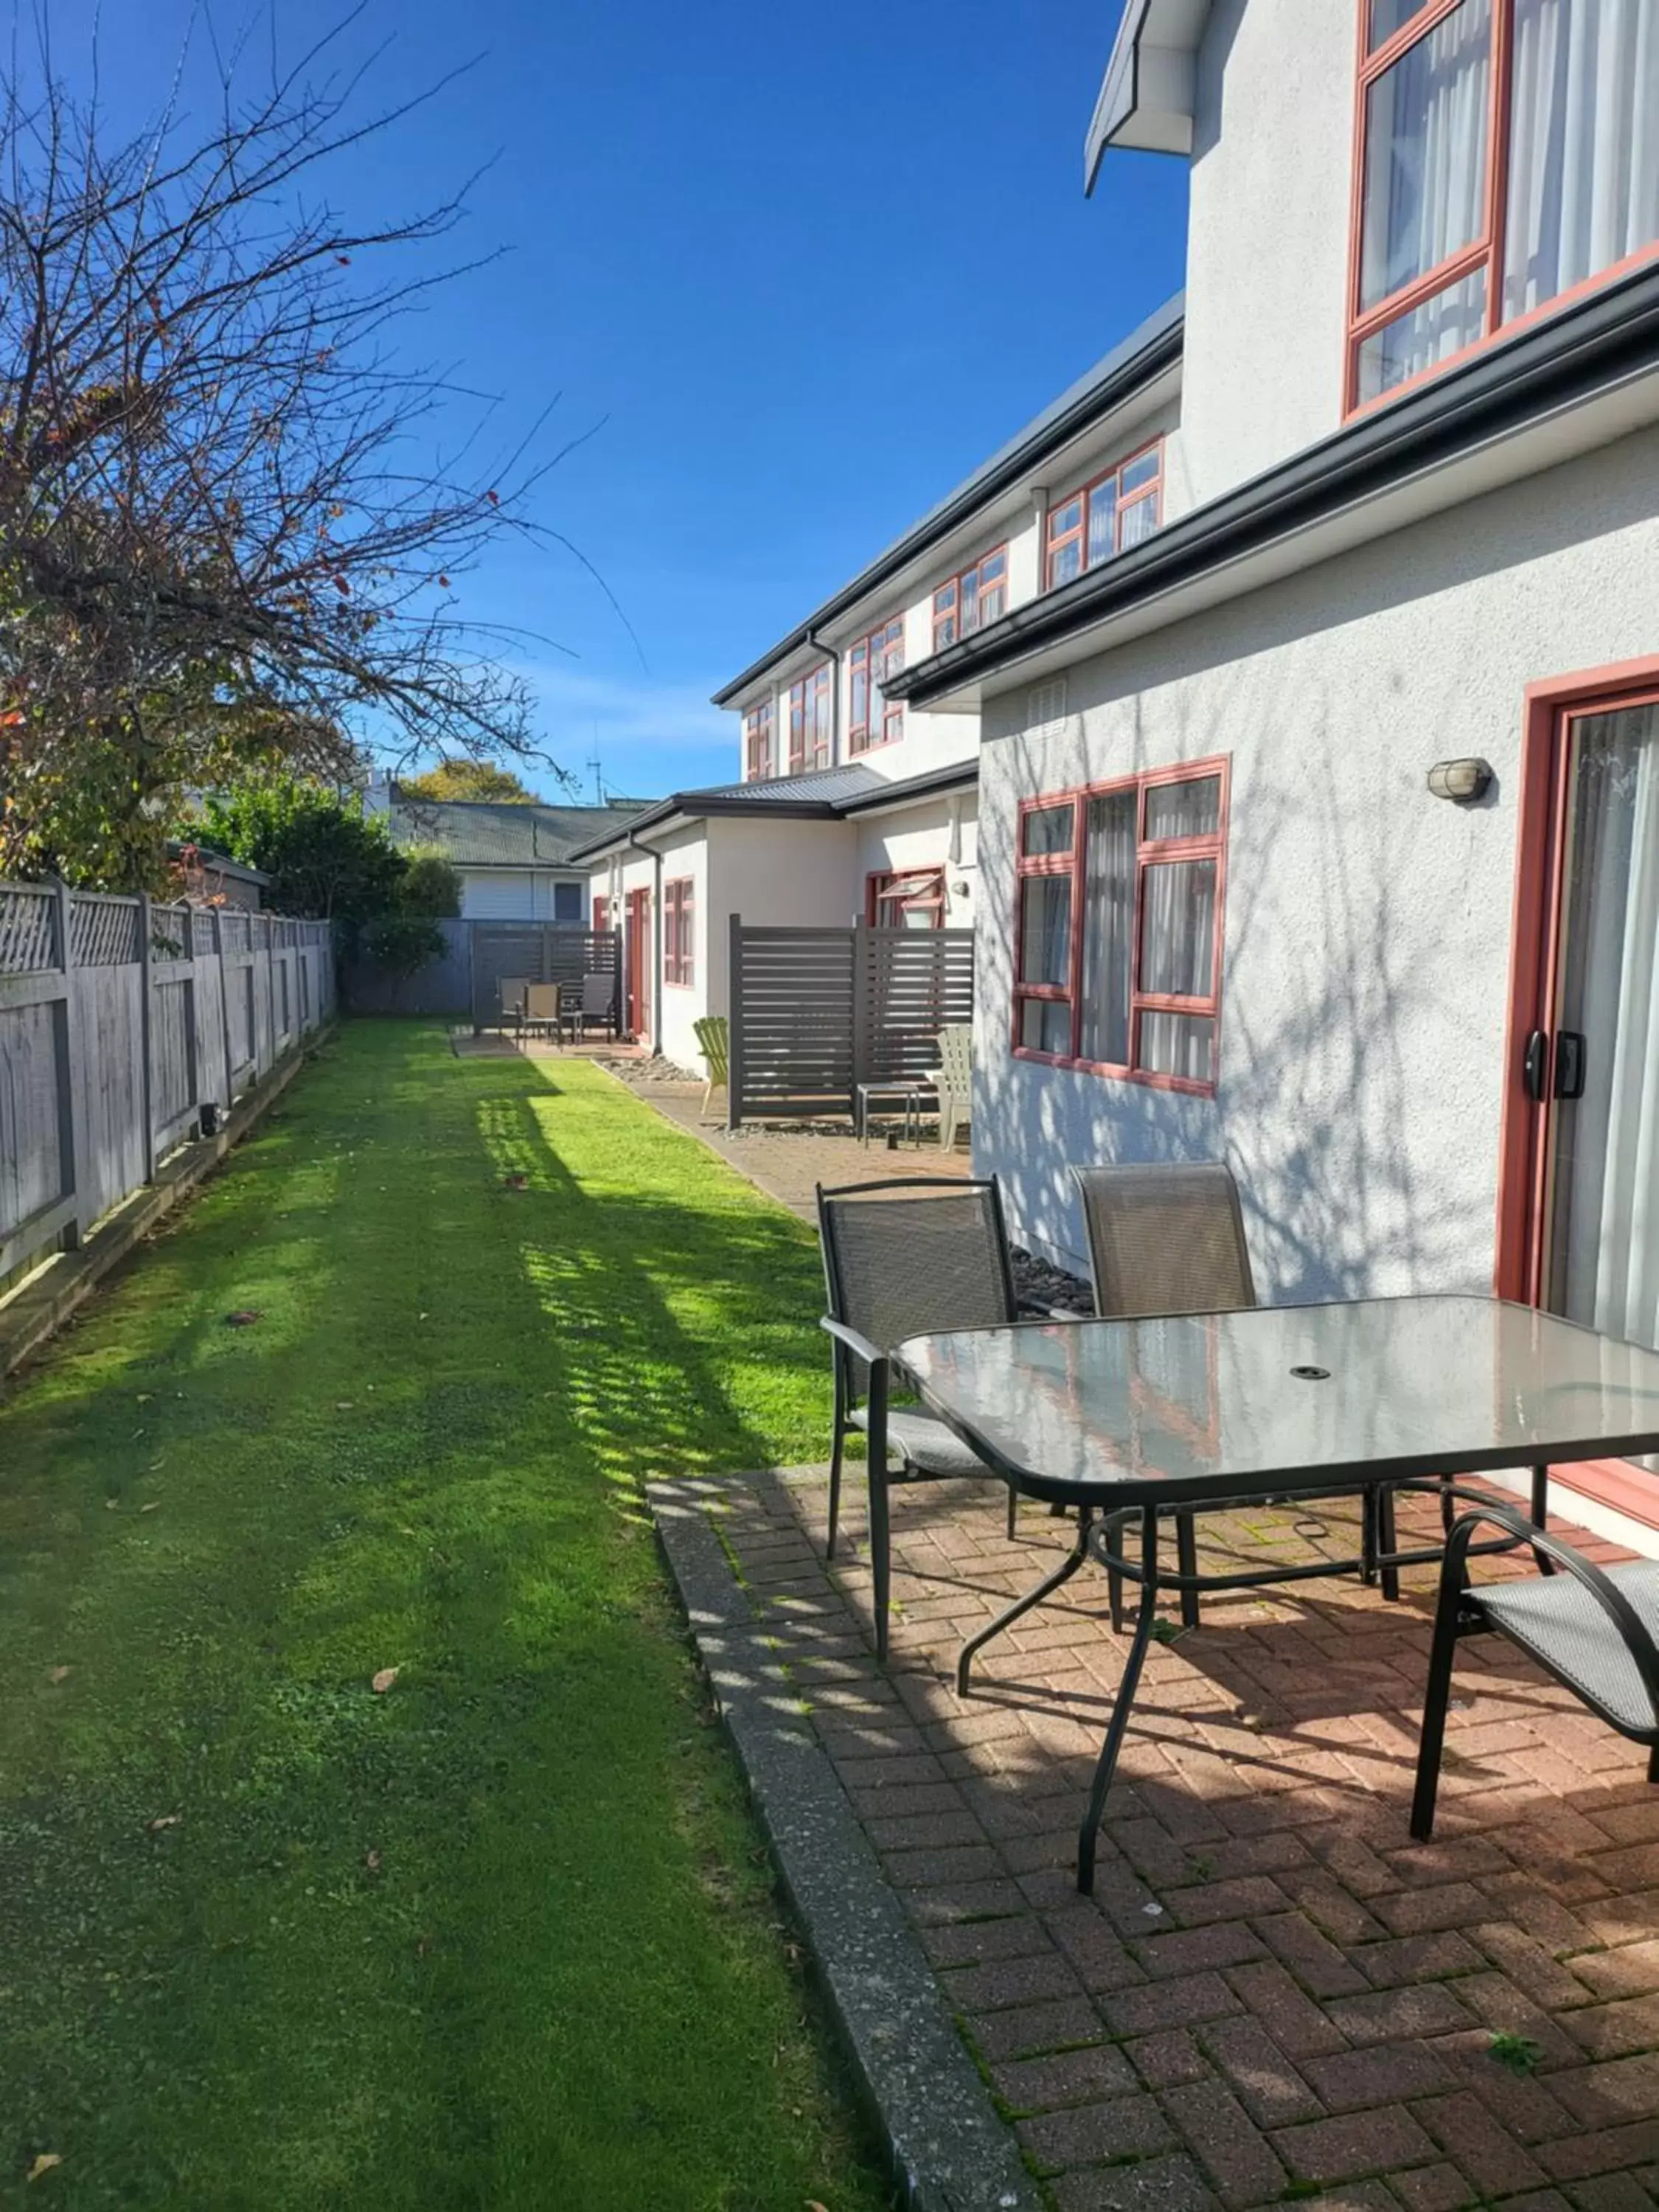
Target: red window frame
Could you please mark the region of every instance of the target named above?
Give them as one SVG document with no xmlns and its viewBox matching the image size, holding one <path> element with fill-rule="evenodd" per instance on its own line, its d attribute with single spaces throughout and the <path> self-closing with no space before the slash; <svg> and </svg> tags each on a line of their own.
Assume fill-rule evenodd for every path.
<svg viewBox="0 0 1659 2212">
<path fill-rule="evenodd" d="M 1520 315 L 1504 320 L 1503 282 L 1508 208 L 1511 70 L 1516 0 L 1492 0 L 1483 228 L 1478 238 L 1367 309 L 1361 305 L 1365 201 L 1366 112 L 1369 91 L 1402 57 L 1453 15 L 1463 0 L 1431 0 L 1373 52 L 1368 50 L 1376 0 L 1362 0 L 1359 7 L 1347 298 L 1348 329 L 1344 371 L 1344 414 L 1350 416 L 1385 404 L 1464 361 L 1495 341 L 1541 319 L 1644 263 L 1659 258 L 1658 239 Z M 1366 399 L 1359 396 L 1359 363 L 1364 346 L 1376 332 L 1442 293 L 1484 271 L 1487 290 L 1481 338 Z"/>
<path fill-rule="evenodd" d="M 775 775 L 774 729 L 774 710 L 772 700 L 766 699 L 747 711 L 744 716 L 745 781 L 768 780 Z"/>
<path fill-rule="evenodd" d="M 826 663 L 797 680 L 788 691 L 788 773 L 792 775 L 830 766 L 832 739 L 831 682 L 830 665 Z"/>
<path fill-rule="evenodd" d="M 592 927 L 595 933 L 601 933 L 609 929 L 610 899 L 606 894 L 595 893 L 592 899 Z"/>
<path fill-rule="evenodd" d="M 695 913 L 695 881 L 690 877 L 666 880 L 663 886 L 664 985 L 687 988 L 694 984 L 693 929 Z"/>
<path fill-rule="evenodd" d="M 1058 588 L 1054 573 L 1060 555 L 1074 544 L 1079 551 L 1079 576 L 1092 565 L 1089 558 L 1091 503 L 1106 485 L 1113 487 L 1115 513 L 1111 555 L 1100 556 L 1107 559 L 1124 550 L 1124 520 L 1131 512 L 1151 504 L 1153 532 L 1162 526 L 1164 481 L 1164 435 L 1159 433 L 1051 504 L 1044 526 L 1044 589 Z M 1156 455 L 1156 471 L 1151 477 L 1125 492 L 1122 476 L 1149 454 Z M 1075 520 L 1064 520 L 1075 508 Z"/>
<path fill-rule="evenodd" d="M 1014 1058 L 1075 1069 L 1153 1087 L 1208 1097 L 1216 1093 L 1221 1043 L 1221 988 L 1230 806 L 1230 758 L 1220 757 L 1036 796 L 1020 802 L 1017 826 L 1012 1049 Z M 1136 854 L 1130 984 L 1129 1059 L 1124 1065 L 1085 1058 L 1080 1049 L 1088 801 L 1127 789 L 1136 793 Z M 1205 858 L 1217 862 L 1211 993 L 1206 997 L 1143 992 L 1140 986 L 1145 878 L 1149 866 Z M 1069 877 L 1071 894 L 1066 982 L 1058 985 L 1024 983 L 1024 884 L 1036 876 Z M 1213 1023 L 1211 1079 L 1200 1080 L 1140 1066 L 1142 1016 L 1151 1012 L 1206 1018 Z M 1150 840 L 1146 834 L 1148 792 L 1211 777 L 1218 779 L 1217 830 L 1200 836 Z M 1071 1051 L 1062 1054 L 1045 1052 L 1021 1042 L 1024 1005 L 1032 1000 L 1066 1003 L 1071 1012 Z M 1025 826 L 1028 816 L 1065 805 L 1073 809 L 1070 847 L 1056 853 L 1027 855 Z"/>
<path fill-rule="evenodd" d="M 936 929 L 945 927 L 945 872 L 942 865 L 873 872 L 866 877 L 866 920 L 872 927 L 905 927 L 902 920 L 883 920 L 883 903 L 896 903 L 902 912 L 927 912 L 930 916 L 927 927 Z"/>
<path fill-rule="evenodd" d="M 903 619 L 901 614 L 879 625 L 852 645 L 848 655 L 849 695 L 848 741 L 848 753 L 860 753 L 898 740 L 903 734 L 902 703 L 883 697 L 879 732 L 871 726 L 870 708 L 872 690 L 878 690 L 887 678 L 904 667 Z"/>
<path fill-rule="evenodd" d="M 935 653 L 1000 618 L 1008 610 L 1008 546 L 1006 542 L 992 548 L 938 587 L 933 596 L 933 648 Z M 963 622 L 963 586 L 973 580 L 975 615 L 972 623 Z M 986 570 L 995 566 L 998 572 L 987 582 Z M 988 611 L 988 601 L 996 600 L 994 611 Z"/>
</svg>

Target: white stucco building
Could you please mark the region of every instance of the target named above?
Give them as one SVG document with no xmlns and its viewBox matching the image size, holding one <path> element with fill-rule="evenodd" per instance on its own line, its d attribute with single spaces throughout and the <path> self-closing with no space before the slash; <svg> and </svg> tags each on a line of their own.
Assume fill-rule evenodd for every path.
<svg viewBox="0 0 1659 2212">
<path fill-rule="evenodd" d="M 1004 1177 L 1018 1232 L 1074 1266 L 1084 1247 L 1068 1171 L 1078 1161 L 1226 1158 L 1240 1180 L 1260 1293 L 1271 1301 L 1493 1285 L 1626 1336 L 1659 1341 L 1659 8 L 1629 0 L 1129 0 L 1089 137 L 1089 173 L 1118 145 L 1164 150 L 1189 166 L 1190 222 L 1180 399 L 1164 426 L 1162 530 L 896 675 L 890 691 L 932 730 L 955 715 L 980 738 L 975 1164 Z M 1651 1489 L 1611 1466 L 1589 1494 L 1652 1520 Z"/>
<path fill-rule="evenodd" d="M 587 843 L 573 858 L 591 868 L 594 916 L 623 927 L 628 1026 L 683 1066 L 698 1066 L 694 1022 L 726 1011 L 730 917 L 760 925 L 848 924 L 859 916 L 889 926 L 972 927 L 979 909 L 978 718 L 900 703 L 891 688 L 902 670 L 1036 602 L 1054 583 L 1153 534 L 1187 494 L 1170 481 L 1167 434 L 1177 420 L 1182 312 L 1177 300 L 1142 326 L 858 574 L 715 696 L 734 714 L 739 777 L 729 785 L 676 793 Z"/>
</svg>

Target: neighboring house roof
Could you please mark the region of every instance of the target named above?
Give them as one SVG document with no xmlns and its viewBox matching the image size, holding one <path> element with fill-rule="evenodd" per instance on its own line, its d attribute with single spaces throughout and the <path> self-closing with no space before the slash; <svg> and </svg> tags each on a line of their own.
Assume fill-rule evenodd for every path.
<svg viewBox="0 0 1659 2212">
<path fill-rule="evenodd" d="M 187 848 L 194 851 L 199 866 L 215 873 L 260 887 L 268 887 L 271 879 L 268 872 L 249 864 L 241 863 L 214 848 L 193 840 L 169 839 L 167 847 L 167 857 L 173 861 L 180 861 Z"/>
<path fill-rule="evenodd" d="M 597 836 L 571 856 L 576 864 L 595 861 L 628 842 L 629 830 L 636 836 L 671 822 L 720 817 L 837 821 L 977 782 L 978 765 L 976 757 L 906 779 L 886 779 L 860 762 L 791 776 L 714 787 L 671 794 L 617 829 Z"/>
<path fill-rule="evenodd" d="M 653 802 L 620 799 L 604 807 L 526 803 L 437 801 L 403 795 L 394 788 L 389 809 L 390 834 L 399 848 L 433 846 L 459 868 L 544 869 L 570 866 L 573 852 L 598 836 L 620 831 Z"/>
<path fill-rule="evenodd" d="M 816 634 L 972 517 L 977 509 L 1013 486 L 1051 453 L 1060 451 L 1099 418 L 1180 358 L 1183 322 L 1183 295 L 1178 294 L 1143 323 L 1030 422 L 799 625 L 714 696 L 714 704 L 726 707 L 737 700 L 781 659 L 816 641 Z"/>
<path fill-rule="evenodd" d="M 1494 461 L 1495 450 L 1528 431 L 1551 437 L 1550 458 L 1567 458 L 1564 425 L 1577 414 L 1585 443 L 1595 445 L 1659 415 L 1659 270 L 1648 265 L 1401 395 L 1231 492 L 1172 521 L 1153 538 L 886 680 L 886 694 L 927 706 L 1040 657 L 1054 666 L 1108 649 L 1097 635 L 1107 623 L 1131 617 L 1137 635 L 1193 610 L 1195 586 L 1207 605 L 1255 585 L 1297 568 L 1341 542 L 1352 544 L 1436 508 L 1425 487 L 1436 474 L 1460 463 L 1479 468 L 1480 489 L 1509 480 Z M 1362 523 L 1359 517 L 1390 498 L 1408 505 Z"/>
<path fill-rule="evenodd" d="M 1091 192 L 1104 153 L 1110 146 L 1189 155 L 1193 147 L 1197 51 L 1211 13 L 1212 0 L 1127 0 L 1086 137 L 1085 154 L 1085 191 Z"/>
</svg>

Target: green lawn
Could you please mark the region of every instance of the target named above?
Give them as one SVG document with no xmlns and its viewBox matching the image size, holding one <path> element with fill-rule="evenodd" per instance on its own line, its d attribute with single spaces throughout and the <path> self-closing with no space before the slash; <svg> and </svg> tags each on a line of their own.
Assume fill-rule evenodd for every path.
<svg viewBox="0 0 1659 2212">
<path fill-rule="evenodd" d="M 350 1027 L 167 1237 L 138 1261 L 0 1411 L 0 2203 L 426 2211 L 456 2206 L 594 2212 L 873 2212 L 885 2197 L 809 2009 L 728 1751 L 703 1705 L 639 1498 L 642 1478 L 821 1455 L 828 1411 L 817 1261 L 808 1231 L 586 1065 L 456 1062 L 434 1027 Z"/>
</svg>

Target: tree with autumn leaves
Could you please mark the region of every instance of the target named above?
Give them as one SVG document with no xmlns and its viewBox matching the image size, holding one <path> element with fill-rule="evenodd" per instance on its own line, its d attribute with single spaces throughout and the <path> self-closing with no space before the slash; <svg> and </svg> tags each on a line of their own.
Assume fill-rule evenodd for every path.
<svg viewBox="0 0 1659 2212">
<path fill-rule="evenodd" d="M 40 67 L 0 89 L 0 878 L 58 872 L 81 884 L 128 889 L 159 881 L 166 836 L 187 794 L 275 773 L 337 781 L 352 774 L 361 739 L 458 761 L 526 752 L 526 692 L 491 653 L 501 641 L 462 618 L 453 582 L 507 532 L 540 536 L 530 501 L 548 465 L 520 448 L 447 471 L 418 462 L 426 432 L 453 431 L 456 398 L 441 378 L 401 360 L 398 323 L 446 273 L 431 261 L 460 214 L 456 201 L 392 224 L 353 224 L 321 198 L 332 159 L 406 119 L 408 109 L 358 117 L 356 79 L 334 70 L 335 33 L 251 90 L 228 70 L 217 113 L 195 126 L 171 108 L 140 137 L 113 140 L 98 111 Z"/>
</svg>

